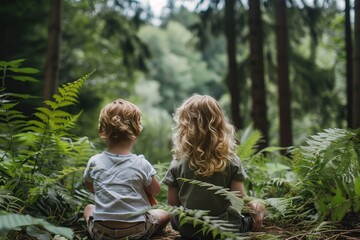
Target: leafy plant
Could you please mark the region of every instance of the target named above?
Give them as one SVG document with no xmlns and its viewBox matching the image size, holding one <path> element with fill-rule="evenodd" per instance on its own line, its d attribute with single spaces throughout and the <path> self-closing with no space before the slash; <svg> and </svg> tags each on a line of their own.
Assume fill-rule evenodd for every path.
<svg viewBox="0 0 360 240">
<path fill-rule="evenodd" d="M 203 236 L 207 236 L 209 234 L 215 239 L 247 239 L 234 231 L 235 226 L 227 221 L 217 218 L 219 217 L 209 216 L 207 211 L 198 210 L 186 209 L 182 207 L 170 207 L 166 210 L 177 217 L 178 215 L 179 221 L 179 225 L 181 226 L 185 224 L 191 224 L 195 227 L 200 226 L 201 232 Z"/>
<path fill-rule="evenodd" d="M 218 239 L 253 239 L 254 237 L 260 239 L 277 239 L 277 236 L 265 233 L 238 233 L 235 226 L 228 221 L 214 216 L 209 216 L 207 211 L 190 209 L 185 209 L 182 207 L 172 207 L 167 211 L 178 216 L 180 225 L 187 223 L 193 224 L 194 228 L 199 225 L 204 236 L 211 234 Z M 214 193 L 223 196 L 231 202 L 231 206 L 238 212 L 240 216 L 246 213 L 253 214 L 252 209 L 248 208 L 248 203 L 255 202 L 260 202 L 272 209 L 270 217 L 274 219 L 273 211 L 274 212 L 278 211 L 279 216 L 285 214 L 290 201 L 286 199 L 262 199 L 251 197 L 240 197 L 238 192 L 229 190 L 229 189 L 214 185 L 213 184 L 196 180 L 184 178 L 179 178 L 179 180 L 203 187 L 210 191 L 214 191 Z"/>
<path fill-rule="evenodd" d="M 34 226 L 40 226 L 45 229 L 49 232 L 54 234 L 61 235 L 68 238 L 68 239 L 72 239 L 74 234 L 72 230 L 68 228 L 60 227 L 55 226 L 46 221 L 42 219 L 34 218 L 29 215 L 11 214 L 6 215 L 0 215 L 0 232 L 3 233 L 21 227 L 27 226 L 26 231 L 31 235 L 40 239 L 51 239 L 50 235 L 40 231 L 41 230 Z"/>
<path fill-rule="evenodd" d="M 284 150 L 284 148 L 278 147 L 268 147 L 261 150 L 257 150 L 257 145 L 263 138 L 262 134 L 257 130 L 254 130 L 251 125 L 244 130 L 241 136 L 239 145 L 237 151 L 237 153 L 245 170 L 248 175 L 248 179 L 245 182 L 246 188 L 250 195 L 262 198 L 272 198 L 283 197 L 289 192 L 291 185 L 294 180 L 294 175 L 292 171 L 292 164 L 289 158 L 280 154 L 280 150 Z"/>
<path fill-rule="evenodd" d="M 319 133 L 308 138 L 306 146 L 301 146 L 293 151 L 294 157 L 294 170 L 298 177 L 297 181 L 292 190 L 293 195 L 301 196 L 301 201 L 297 204 L 305 211 L 311 211 L 307 218 L 311 218 L 320 222 L 326 220 L 346 223 L 346 225 L 357 224 L 358 220 L 356 217 L 360 212 L 360 130 L 340 129 L 327 129 Z"/>
<path fill-rule="evenodd" d="M 90 202 L 88 195 L 84 194 L 80 178 L 88 159 L 94 152 L 94 148 L 86 137 L 80 138 L 72 135 L 71 130 L 76 126 L 76 122 L 81 112 L 75 115 L 68 113 L 67 108 L 77 103 L 79 91 L 91 73 L 76 81 L 65 84 L 58 88 L 58 93 L 53 96 L 54 100 L 44 101 L 44 106 L 36 108 L 31 119 L 15 109 L 20 100 L 28 96 L 5 92 L 7 88 L 2 88 L 0 93 L 0 127 L 1 131 L 0 140 L 0 180 L 1 184 L 0 192 L 6 194 L 0 194 L 0 209 L 5 213 L 29 214 L 38 218 L 45 219 L 53 224 L 73 227 L 77 223 L 85 201 Z M 32 76 L 15 76 L 7 74 L 11 72 L 25 74 L 37 72 L 30 68 L 21 68 L 22 59 L 9 62 L 0 62 L 1 79 L 3 83 L 10 78 L 23 81 L 33 81 Z M 38 220 L 22 217 L 16 217 L 22 222 L 39 224 Z M 27 227 L 28 234 L 33 235 L 39 232 L 36 227 Z M 44 230 L 49 230 L 47 223 L 43 223 Z"/>
</svg>

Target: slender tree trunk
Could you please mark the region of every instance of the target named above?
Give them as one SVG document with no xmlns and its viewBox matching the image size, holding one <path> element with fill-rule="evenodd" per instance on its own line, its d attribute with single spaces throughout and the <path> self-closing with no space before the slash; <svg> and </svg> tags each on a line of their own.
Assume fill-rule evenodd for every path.
<svg viewBox="0 0 360 240">
<path fill-rule="evenodd" d="M 43 99 L 46 100 L 50 99 L 56 91 L 58 84 L 59 73 L 60 55 L 60 46 L 61 24 L 61 10 L 62 0 L 52 0 L 52 3 L 49 17 L 48 36 L 48 43 L 46 56 L 45 73 L 44 80 L 43 95 Z"/>
<path fill-rule="evenodd" d="M 357 129 L 355 128 L 360 128 L 360 0 L 355 0 L 355 11 L 355 15 L 354 36 L 355 34 L 354 41 L 355 45 L 354 46 L 354 68 L 353 83 L 352 87 L 353 91 L 353 101 L 352 105 L 353 109 L 353 115 L 352 128 Z"/>
<path fill-rule="evenodd" d="M 288 46 L 289 46 L 288 39 L 287 19 L 286 14 L 286 0 L 275 0 L 276 24 L 276 44 L 277 52 L 278 74 L 278 100 L 280 116 L 280 146 L 287 147 L 292 145 L 292 130 L 291 107 L 291 100 L 289 82 L 289 69 Z"/>
<path fill-rule="evenodd" d="M 231 99 L 231 113 L 232 121 L 234 125 L 237 129 L 242 129 L 242 124 L 240 116 L 240 107 L 239 109 L 240 99 L 239 86 L 237 73 L 236 50 L 236 43 L 235 38 L 236 40 L 235 29 L 235 11 L 234 13 L 235 1 L 233 0 L 225 0 L 225 32 L 227 43 L 228 70 L 227 81 Z"/>
<path fill-rule="evenodd" d="M 349 0 L 345 0 L 345 32 L 346 54 L 346 68 L 347 98 L 347 124 L 349 128 L 352 128 L 352 118 L 353 114 L 352 97 L 352 92 L 353 72 L 353 67 L 352 69 L 353 64 L 352 57 L 353 57 L 352 44 L 351 20 L 350 17 L 350 2 Z"/>
<path fill-rule="evenodd" d="M 261 17 L 260 0 L 249 0 L 249 17 L 250 39 L 250 71 L 252 82 L 252 116 L 254 124 L 254 128 L 259 130 L 264 136 L 264 141 L 259 144 L 260 149 L 265 148 L 268 144 L 268 127 L 267 112 L 266 99 L 265 84 L 264 75 L 263 42 L 262 24 Z"/>
</svg>

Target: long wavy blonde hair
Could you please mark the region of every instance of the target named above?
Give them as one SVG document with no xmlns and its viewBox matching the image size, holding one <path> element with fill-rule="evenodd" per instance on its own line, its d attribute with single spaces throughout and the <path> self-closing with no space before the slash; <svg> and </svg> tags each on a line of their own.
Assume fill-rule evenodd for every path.
<svg viewBox="0 0 360 240">
<path fill-rule="evenodd" d="M 123 99 L 118 99 L 108 104 L 100 111 L 99 118 L 99 122 L 98 131 L 101 138 L 110 142 L 115 143 L 122 141 L 133 140 L 138 136 L 139 136 L 142 130 L 141 119 L 141 111 L 137 106 L 130 102 Z"/>
<path fill-rule="evenodd" d="M 234 127 L 230 123 L 218 103 L 213 97 L 205 95 L 198 95 L 196 94 L 184 101 L 182 105 L 177 109 L 174 115 L 174 120 L 176 124 L 173 130 L 173 148 L 174 158 L 180 160 L 188 160 L 190 168 L 198 175 L 207 177 L 212 175 L 216 172 L 222 172 L 230 161 L 234 160 L 236 155 L 235 150 L 236 143 Z"/>
</svg>

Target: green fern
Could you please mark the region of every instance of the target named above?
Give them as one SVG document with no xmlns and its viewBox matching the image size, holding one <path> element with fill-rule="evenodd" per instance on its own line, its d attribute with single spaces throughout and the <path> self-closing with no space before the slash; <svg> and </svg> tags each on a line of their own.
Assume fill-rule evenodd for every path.
<svg viewBox="0 0 360 240">
<path fill-rule="evenodd" d="M 291 167 L 292 164 L 289 158 L 280 154 L 280 151 L 285 149 L 280 147 L 268 147 L 261 150 L 257 150 L 257 145 L 262 139 L 262 135 L 258 130 L 254 130 L 252 126 L 248 126 L 242 134 L 240 144 L 237 149 L 237 153 L 246 172 L 249 178 L 245 182 L 245 186 L 250 196 L 252 196 L 264 199 L 269 198 L 280 198 L 289 192 L 293 180 L 294 180 Z"/>
<path fill-rule="evenodd" d="M 182 207 L 162 207 L 163 209 L 168 211 L 173 214 L 178 215 L 180 225 L 187 223 L 191 223 L 195 227 L 200 225 L 204 236 L 210 233 L 217 239 L 278 239 L 278 237 L 270 234 L 262 233 L 238 233 L 235 226 L 227 221 L 213 216 L 209 216 L 207 211 L 201 210 L 185 209 Z M 246 213 L 253 213 L 251 209 L 249 209 L 245 203 L 256 202 L 260 202 L 267 206 L 267 217 L 271 220 L 282 218 L 290 211 L 288 210 L 292 203 L 292 199 L 288 198 L 276 198 L 262 199 L 251 197 L 240 197 L 238 192 L 229 190 L 229 189 L 214 185 L 210 183 L 184 178 L 177 178 L 179 180 L 203 187 L 210 191 L 214 191 L 214 193 L 223 196 L 230 201 L 233 208 L 239 212 L 239 214 Z"/>
<path fill-rule="evenodd" d="M 240 158 L 240 159 L 244 159 L 244 160 L 254 155 L 257 151 L 257 146 L 258 142 L 262 140 L 263 137 L 260 131 L 256 130 L 253 129 L 251 125 L 245 129 L 246 130 L 242 133 L 240 141 L 240 145 L 238 145 L 237 154 Z"/>
<path fill-rule="evenodd" d="M 6 189 L 2 189 L 1 191 L 0 189 L 0 216 L 2 212 L 3 213 L 15 213 L 20 212 L 23 205 L 23 201 L 20 199 L 11 195 L 11 192 L 7 191 Z"/>
<path fill-rule="evenodd" d="M 59 87 L 58 93 L 54 95 L 54 100 L 45 101 L 43 107 L 35 109 L 34 118 L 29 120 L 20 112 L 16 110 L 18 100 L 30 96 L 13 93 L 5 93 L 5 87 L 0 92 L 0 131 L 0 212 L 5 213 L 16 213 L 29 214 L 44 219 L 53 224 L 74 227 L 77 223 L 85 202 L 91 202 L 88 194 L 82 191 L 82 183 L 81 179 L 85 164 L 89 157 L 94 154 L 94 148 L 86 137 L 79 138 L 72 135 L 71 130 L 75 125 L 81 113 L 73 115 L 67 112 L 66 108 L 77 103 L 79 91 L 91 74 L 91 73 L 76 81 Z M 24 81 L 34 80 L 28 74 L 34 73 L 35 69 L 19 67 L 23 60 L 8 62 L 0 62 L 1 79 L 4 85 L 8 78 Z M 37 229 L 33 222 L 25 229 L 29 235 L 37 234 Z"/>
<path fill-rule="evenodd" d="M 289 198 L 274 198 L 262 199 L 251 197 L 240 197 L 238 192 L 229 190 L 229 189 L 218 186 L 205 182 L 183 178 L 178 178 L 179 180 L 207 188 L 207 190 L 211 191 L 215 191 L 214 194 L 218 194 L 223 196 L 231 202 L 232 207 L 240 213 L 240 214 L 245 213 L 253 213 L 251 209 L 248 208 L 246 203 L 254 202 L 258 202 L 263 204 L 267 207 L 267 211 L 266 218 L 274 220 L 280 219 L 290 213 L 289 209 L 291 206 L 293 201 L 297 197 Z"/>
<path fill-rule="evenodd" d="M 204 236 L 211 234 L 214 239 L 249 239 L 249 236 L 245 234 L 241 234 L 236 231 L 236 226 L 235 226 L 227 221 L 217 218 L 219 217 L 209 216 L 207 211 L 199 210 L 186 209 L 182 207 L 166 206 L 162 208 L 173 215 L 180 217 L 179 218 L 179 225 L 181 226 L 185 224 L 191 224 L 195 227 L 200 226 L 203 237 Z"/>
<path fill-rule="evenodd" d="M 212 191 L 214 191 L 214 194 L 222 195 L 223 196 L 230 201 L 231 204 L 234 208 L 237 211 L 241 214 L 245 209 L 248 213 L 249 211 L 250 210 L 246 209 L 245 201 L 249 202 L 253 200 L 254 200 L 254 198 L 246 197 L 241 197 L 237 191 L 232 191 L 229 189 L 214 185 L 213 184 L 201 181 L 184 178 L 178 178 L 178 180 L 179 180 L 203 187 L 207 188 L 207 190 Z"/>
<path fill-rule="evenodd" d="M 18 60 L 10 61 L 0 61 L 0 82 L 1 80 L 0 94 L 0 144 L 2 147 L 0 150 L 0 161 L 4 159 L 7 155 L 12 156 L 16 156 L 16 147 L 17 143 L 14 136 L 21 131 L 26 126 L 26 122 L 27 118 L 24 114 L 20 112 L 15 109 L 16 105 L 18 105 L 20 99 L 25 99 L 34 98 L 36 97 L 26 94 L 22 94 L 12 93 L 6 92 L 6 81 L 10 80 L 14 81 L 33 82 L 38 82 L 38 80 L 28 74 L 33 74 L 38 72 L 38 70 L 33 68 L 24 68 L 20 67 L 24 60 L 23 58 Z"/>
<path fill-rule="evenodd" d="M 337 222 L 345 220 L 347 215 L 355 214 L 359 214 L 360 210 L 360 197 L 359 193 L 360 169 L 360 159 L 359 155 L 360 143 L 360 129 L 356 130 L 338 129 L 327 129 L 320 133 L 310 137 L 307 141 L 307 145 L 294 150 L 294 170 L 298 175 L 298 182 L 293 189 L 294 194 L 302 196 L 306 201 L 300 205 L 304 210 L 316 208 L 317 212 L 316 218 L 318 221 L 331 220 Z"/>
</svg>

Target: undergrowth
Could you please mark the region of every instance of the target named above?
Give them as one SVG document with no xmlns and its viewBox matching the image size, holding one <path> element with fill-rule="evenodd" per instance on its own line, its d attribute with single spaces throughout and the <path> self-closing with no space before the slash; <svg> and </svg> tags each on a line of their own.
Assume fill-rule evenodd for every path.
<svg viewBox="0 0 360 240">
<path fill-rule="evenodd" d="M 36 81 L 32 74 L 37 73 L 36 69 L 21 67 L 23 60 L 8 61 L 0 61 L 0 228 L 0 239 L 62 239 L 88 239 L 82 213 L 84 206 L 93 200 L 84 189 L 82 175 L 89 157 L 98 151 L 87 138 L 73 135 L 71 130 L 77 127 L 77 121 L 82 113 L 70 114 L 67 108 L 76 104 L 81 89 L 91 73 L 73 82 L 61 85 L 52 100 L 44 101 L 43 106 L 34 109 L 32 116 L 26 116 L 17 109 L 18 103 L 34 96 L 6 92 L 6 81 Z M 190 179 L 181 179 L 192 184 L 196 184 L 227 198 L 240 214 L 247 212 L 246 203 L 250 201 L 262 201 L 267 207 L 264 232 L 240 234 L 230 231 L 228 223 L 214 217 L 208 216 L 207 212 L 190 209 L 177 208 L 166 206 L 166 188 L 163 184 L 161 194 L 158 198 L 160 204 L 155 208 L 161 208 L 180 216 L 180 223 L 190 223 L 200 226 L 204 234 L 212 234 L 220 239 L 323 239 L 330 236 L 359 238 L 360 201 L 360 129 L 328 129 L 309 137 L 305 145 L 288 149 L 290 157 L 282 156 L 278 147 L 269 147 L 257 152 L 257 145 L 262 138 L 261 133 L 249 127 L 241 135 L 240 144 L 237 152 L 249 177 L 245 184 L 249 198 L 239 198 L 237 194 L 226 189 Z M 159 163 L 154 165 L 161 179 L 168 167 L 168 163 Z"/>
</svg>

